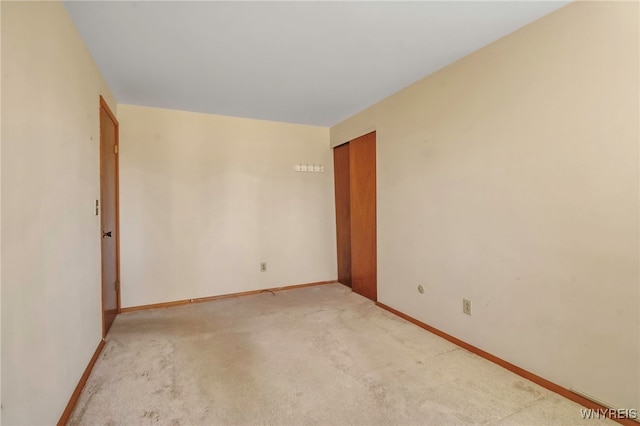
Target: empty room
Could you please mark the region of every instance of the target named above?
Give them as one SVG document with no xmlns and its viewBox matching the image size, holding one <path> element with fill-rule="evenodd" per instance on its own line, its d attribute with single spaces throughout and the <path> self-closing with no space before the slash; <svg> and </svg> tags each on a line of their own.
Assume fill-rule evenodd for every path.
<svg viewBox="0 0 640 426">
<path fill-rule="evenodd" d="M 4 1 L 0 1 L 0 191 L 0 423 L 7 425 L 525 425 L 640 424 L 640 3 L 636 1 L 258 1 Z"/>
</svg>

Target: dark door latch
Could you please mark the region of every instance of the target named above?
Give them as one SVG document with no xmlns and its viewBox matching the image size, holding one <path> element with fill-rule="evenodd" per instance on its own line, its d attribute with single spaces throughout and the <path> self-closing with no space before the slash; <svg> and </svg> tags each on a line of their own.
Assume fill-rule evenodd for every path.
<svg viewBox="0 0 640 426">
<path fill-rule="evenodd" d="M 103 231 L 102 236 L 103 238 L 108 237 L 112 237 L 112 231 L 106 232 Z"/>
</svg>

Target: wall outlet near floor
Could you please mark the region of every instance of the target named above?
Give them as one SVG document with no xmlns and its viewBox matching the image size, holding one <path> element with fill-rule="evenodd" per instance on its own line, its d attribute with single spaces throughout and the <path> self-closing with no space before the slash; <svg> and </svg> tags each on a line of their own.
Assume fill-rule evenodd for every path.
<svg viewBox="0 0 640 426">
<path fill-rule="evenodd" d="M 417 288 L 419 293 L 422 294 L 424 293 L 424 287 L 422 285 L 418 285 L 418 287 Z"/>
<path fill-rule="evenodd" d="M 260 271 L 262 272 L 266 272 L 267 270 L 267 263 L 265 262 L 261 262 L 260 265 Z"/>
<path fill-rule="evenodd" d="M 463 313 L 468 315 L 472 315 L 472 307 L 471 300 L 465 299 L 463 299 Z"/>
</svg>

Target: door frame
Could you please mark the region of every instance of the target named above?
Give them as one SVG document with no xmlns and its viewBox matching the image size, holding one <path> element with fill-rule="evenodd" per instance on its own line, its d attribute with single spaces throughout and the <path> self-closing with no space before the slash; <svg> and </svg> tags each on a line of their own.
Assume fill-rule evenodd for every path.
<svg viewBox="0 0 640 426">
<path fill-rule="evenodd" d="M 121 313 L 121 295 L 120 262 L 120 229 L 119 206 L 119 190 L 120 186 L 119 181 L 119 122 L 102 95 L 99 95 L 99 118 L 100 116 L 100 111 L 104 110 L 113 122 L 115 126 L 115 145 L 118 150 L 115 154 L 115 179 L 116 183 L 115 200 L 115 207 L 116 265 L 116 278 L 119 283 L 116 290 L 117 306 L 117 313 Z M 100 161 L 99 165 L 100 175 L 100 195 L 99 199 L 100 207 L 100 226 L 98 238 L 100 242 L 101 260 L 101 268 L 100 287 L 101 301 L 102 339 L 106 337 L 105 317 L 104 313 L 105 309 L 104 303 L 103 290 L 105 283 L 103 282 L 104 270 L 104 264 L 103 260 L 104 256 L 102 241 L 102 232 L 104 228 L 102 222 L 104 205 L 102 201 L 103 175 L 103 153 L 102 146 L 103 142 L 102 137 L 101 127 L 99 127 L 99 148 L 100 152 L 99 155 Z"/>
</svg>

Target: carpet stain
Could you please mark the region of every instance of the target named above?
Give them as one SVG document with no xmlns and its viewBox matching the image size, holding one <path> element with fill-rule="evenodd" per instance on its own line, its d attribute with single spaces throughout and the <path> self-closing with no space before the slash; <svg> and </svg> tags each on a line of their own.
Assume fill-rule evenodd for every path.
<svg viewBox="0 0 640 426">
<path fill-rule="evenodd" d="M 526 383 L 522 381 L 516 381 L 513 385 L 516 389 L 527 392 L 531 394 L 536 397 L 540 397 L 542 394 L 539 390 L 534 387 L 535 386 L 530 383 Z"/>
<path fill-rule="evenodd" d="M 160 419 L 160 414 L 155 411 L 145 411 L 143 418 L 148 419 L 152 422 L 157 423 L 158 423 Z"/>
</svg>

